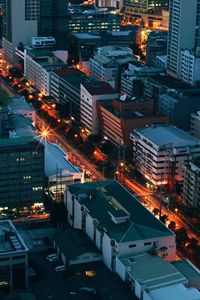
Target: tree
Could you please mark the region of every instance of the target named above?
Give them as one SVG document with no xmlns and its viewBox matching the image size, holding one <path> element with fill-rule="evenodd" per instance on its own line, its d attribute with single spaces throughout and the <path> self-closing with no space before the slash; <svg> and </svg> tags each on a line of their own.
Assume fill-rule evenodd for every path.
<svg viewBox="0 0 200 300">
<path fill-rule="evenodd" d="M 24 51 L 24 44 L 21 42 L 20 41 L 17 47 L 20 51 Z"/>
<path fill-rule="evenodd" d="M 175 231 L 176 227 L 176 223 L 173 221 L 171 221 L 168 227 L 170 230 Z"/>
<path fill-rule="evenodd" d="M 198 240 L 194 238 L 191 238 L 188 243 L 189 243 L 188 248 L 192 249 L 192 250 L 196 249 L 196 248 L 198 244 Z"/>
<path fill-rule="evenodd" d="M 154 215 L 158 215 L 159 213 L 159 209 L 158 208 L 154 208 L 152 212 L 153 212 Z"/>
<path fill-rule="evenodd" d="M 178 244 L 182 244 L 189 240 L 187 233 L 187 231 L 183 228 L 181 228 L 177 230 L 176 233 L 176 241 Z"/>
<path fill-rule="evenodd" d="M 166 223 L 167 219 L 168 221 L 168 216 L 167 215 L 163 215 L 160 217 L 160 221 L 163 223 Z"/>
</svg>

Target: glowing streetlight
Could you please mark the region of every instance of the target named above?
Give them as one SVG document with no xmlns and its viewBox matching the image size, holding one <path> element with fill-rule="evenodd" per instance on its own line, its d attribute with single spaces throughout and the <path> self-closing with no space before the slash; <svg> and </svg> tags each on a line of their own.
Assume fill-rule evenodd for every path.
<svg viewBox="0 0 200 300">
<path fill-rule="evenodd" d="M 48 130 L 44 129 L 41 133 L 41 135 L 43 138 L 47 138 L 48 134 Z"/>
</svg>

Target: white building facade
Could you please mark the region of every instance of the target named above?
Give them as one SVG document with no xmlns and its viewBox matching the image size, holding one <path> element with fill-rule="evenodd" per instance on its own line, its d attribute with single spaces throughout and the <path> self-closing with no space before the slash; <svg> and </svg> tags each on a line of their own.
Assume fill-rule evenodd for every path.
<svg viewBox="0 0 200 300">
<path fill-rule="evenodd" d="M 84 128 L 90 133 L 94 135 L 98 134 L 99 132 L 99 119 L 97 109 L 97 101 L 107 100 L 114 99 L 118 97 L 118 93 L 115 92 L 108 83 L 102 82 L 90 82 L 85 84 L 81 84 L 80 89 L 80 103 L 81 119 L 81 123 Z"/>
<path fill-rule="evenodd" d="M 130 137 L 133 142 L 133 160 L 138 171 L 148 180 L 155 185 L 167 184 L 171 185 L 176 181 L 183 181 L 183 167 L 184 163 L 187 163 L 196 157 L 200 155 L 200 142 L 195 139 L 181 130 L 173 126 L 155 125 L 148 128 L 137 129 L 132 133 Z"/>
<path fill-rule="evenodd" d="M 175 238 L 174 234 L 161 223 L 151 214 L 131 195 L 116 181 L 105 181 L 107 182 L 89 183 L 72 185 L 66 190 L 65 199 L 68 215 L 68 221 L 73 228 L 84 230 L 97 247 L 102 253 L 103 261 L 109 269 L 115 271 L 116 265 L 116 257 L 120 255 L 126 255 L 148 251 L 153 249 L 161 256 L 168 260 L 173 260 L 176 252 Z M 149 228 L 147 224 L 142 227 L 141 223 L 137 225 L 137 220 L 138 209 L 141 209 L 140 213 L 146 215 L 143 217 L 147 220 L 149 217 Z M 126 206 L 126 202 L 132 203 L 132 208 L 128 211 Z M 139 234 L 144 230 L 146 234 Z"/>
<path fill-rule="evenodd" d="M 199 23 L 200 17 L 199 4 L 200 6 L 200 0 L 194 0 L 190 1 L 186 0 L 171 0 L 170 3 L 169 26 L 168 41 L 168 56 L 167 67 L 169 74 L 177 78 L 181 79 L 181 51 L 187 49 L 190 51 L 200 46 L 200 27 Z"/>
<path fill-rule="evenodd" d="M 181 53 L 181 80 L 192 86 L 196 86 L 200 84 L 200 47 L 196 53 L 195 53 L 192 51 L 186 50 L 182 50 Z"/>
</svg>

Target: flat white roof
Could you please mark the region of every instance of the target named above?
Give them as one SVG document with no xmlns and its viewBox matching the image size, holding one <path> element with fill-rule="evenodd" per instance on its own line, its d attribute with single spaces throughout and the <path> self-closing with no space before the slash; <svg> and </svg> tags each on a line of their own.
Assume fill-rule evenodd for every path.
<svg viewBox="0 0 200 300">
<path fill-rule="evenodd" d="M 67 173 L 72 174 L 77 173 L 77 174 L 82 172 L 79 167 L 75 166 L 68 161 L 67 159 L 67 155 L 58 145 L 54 144 L 51 143 L 44 139 L 43 138 L 42 142 L 45 148 L 45 173 L 47 176 L 51 176 L 55 174 L 56 174 L 57 169 L 61 170 L 62 174 L 66 176 Z"/>
<path fill-rule="evenodd" d="M 151 142 L 159 147 L 171 144 L 176 148 L 187 146 L 192 146 L 199 145 L 200 147 L 200 142 L 182 130 L 181 130 L 174 126 L 164 126 L 166 125 L 156 126 L 157 125 L 146 128 L 136 129 L 135 132 L 147 139 Z"/>
<path fill-rule="evenodd" d="M 162 259 L 156 255 L 151 255 L 147 253 L 144 253 L 135 255 L 130 255 L 123 257 L 119 257 L 120 261 L 125 265 L 129 274 L 133 279 L 137 281 L 143 286 L 150 291 L 151 290 L 162 288 L 164 287 L 187 282 L 187 279 L 169 262 Z"/>
<path fill-rule="evenodd" d="M 200 300 L 200 293 L 197 289 L 193 288 L 187 288 L 182 284 L 177 284 L 179 285 L 174 285 L 167 287 L 155 290 L 149 292 L 150 299 L 155 300 L 196 300 Z"/>
</svg>

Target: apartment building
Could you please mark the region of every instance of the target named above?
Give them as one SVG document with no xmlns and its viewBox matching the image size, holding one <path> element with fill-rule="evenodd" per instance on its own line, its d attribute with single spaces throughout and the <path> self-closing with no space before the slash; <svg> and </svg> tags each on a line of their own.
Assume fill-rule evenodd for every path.
<svg viewBox="0 0 200 300">
<path fill-rule="evenodd" d="M 183 165 L 190 162 L 194 158 L 200 156 L 200 142 L 188 134 L 174 126 L 157 125 L 153 125 L 147 128 L 136 129 L 130 136 L 133 143 L 133 161 L 138 171 L 148 180 L 156 186 L 161 184 L 168 185 L 172 188 L 176 181 L 183 181 Z"/>
<path fill-rule="evenodd" d="M 81 83 L 80 94 L 80 101 L 81 119 L 81 123 L 82 125 L 88 133 L 88 134 L 97 135 L 99 132 L 99 121 L 97 107 L 97 102 L 100 101 L 105 100 L 103 101 L 114 99 L 118 97 L 118 93 L 107 83 L 103 81 L 98 81 L 90 79 L 84 83 Z"/>
<path fill-rule="evenodd" d="M 182 197 L 185 204 L 189 206 L 197 209 L 200 210 L 200 159 L 196 159 L 183 166 L 184 173 L 183 178 L 183 197 Z"/>
<path fill-rule="evenodd" d="M 62 61 L 54 56 L 53 52 L 48 49 L 36 49 L 26 50 L 25 48 L 24 59 L 24 75 L 29 82 L 38 90 L 43 94 L 46 95 L 50 95 L 51 87 L 51 75 L 53 71 L 64 68 L 67 65 Z"/>
</svg>

